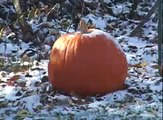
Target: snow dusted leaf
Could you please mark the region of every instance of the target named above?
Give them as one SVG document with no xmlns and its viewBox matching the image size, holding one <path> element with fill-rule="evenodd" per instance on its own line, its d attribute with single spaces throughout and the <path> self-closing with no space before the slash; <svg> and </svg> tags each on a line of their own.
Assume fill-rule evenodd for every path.
<svg viewBox="0 0 163 120">
<path fill-rule="evenodd" d="M 158 69 L 159 67 L 159 65 L 158 64 L 154 64 L 150 66 L 154 68 L 154 69 Z"/>
<path fill-rule="evenodd" d="M 16 115 L 16 119 L 21 120 L 30 115 L 31 114 L 28 110 L 24 109 L 20 110 L 19 110 Z"/>
<path fill-rule="evenodd" d="M 4 108 L 7 107 L 8 103 L 9 102 L 3 101 L 1 102 L 0 100 L 0 108 Z"/>
<path fill-rule="evenodd" d="M 140 91 L 135 87 L 136 88 L 133 87 L 131 88 L 129 88 L 128 91 L 129 93 L 136 94 L 140 94 Z"/>
<path fill-rule="evenodd" d="M 130 51 L 131 49 L 131 51 L 136 53 L 138 50 L 138 48 L 136 46 L 130 45 L 128 47 Z"/>
<path fill-rule="evenodd" d="M 43 105 L 38 105 L 36 106 L 34 106 L 36 107 L 32 109 L 36 112 L 38 112 L 43 109 Z"/>
</svg>

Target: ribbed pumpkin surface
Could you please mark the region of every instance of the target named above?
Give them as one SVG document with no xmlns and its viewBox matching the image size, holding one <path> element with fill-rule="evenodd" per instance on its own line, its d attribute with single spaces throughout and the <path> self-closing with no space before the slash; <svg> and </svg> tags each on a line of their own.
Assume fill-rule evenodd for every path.
<svg viewBox="0 0 163 120">
<path fill-rule="evenodd" d="M 51 51 L 49 63 L 48 68 L 49 81 L 51 82 L 54 87 L 66 93 L 74 93 L 83 96 L 91 96 L 99 94 L 104 94 L 118 90 L 122 89 L 124 87 L 124 83 L 127 73 L 127 63 L 126 58 L 124 54 L 120 49 L 114 42 L 116 40 L 110 36 L 106 33 L 95 29 L 91 29 L 88 33 L 82 34 L 79 32 L 68 34 L 62 36 L 55 42 Z"/>
</svg>

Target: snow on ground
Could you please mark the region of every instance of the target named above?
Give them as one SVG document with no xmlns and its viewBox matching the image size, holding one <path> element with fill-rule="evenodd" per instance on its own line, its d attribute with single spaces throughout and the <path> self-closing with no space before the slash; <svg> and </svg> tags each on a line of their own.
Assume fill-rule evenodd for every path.
<svg viewBox="0 0 163 120">
<path fill-rule="evenodd" d="M 113 30 L 108 31 L 104 28 L 108 25 L 106 21 L 117 19 L 107 15 L 103 18 L 89 14 L 90 15 L 85 16 L 85 19 L 92 19 L 93 23 L 99 28 L 115 36 L 117 41 L 121 46 L 126 55 L 128 62 L 129 66 L 128 71 L 128 76 L 126 80 L 126 85 L 129 86 L 125 89 L 99 97 L 90 97 L 83 99 L 75 97 L 70 96 L 66 96 L 58 92 L 53 90 L 51 84 L 48 82 L 47 71 L 48 58 L 42 59 L 39 61 L 35 60 L 36 57 L 23 60 L 19 57 L 25 50 L 30 49 L 30 43 L 25 43 L 21 42 L 19 45 L 8 42 L 9 43 L 0 43 L 0 59 L 4 65 L 8 65 L 7 68 L 1 68 L 0 75 L 0 118 L 8 120 L 16 119 L 33 120 L 44 119 L 49 120 L 53 119 L 60 120 L 58 119 L 73 120 L 119 120 L 139 120 L 137 119 L 146 120 L 161 120 L 162 116 L 162 82 L 161 77 L 158 73 L 158 67 L 157 62 L 158 56 L 157 43 L 155 39 L 154 39 L 157 35 L 157 30 L 152 29 L 152 27 L 157 27 L 157 23 L 150 21 L 146 24 L 148 27 L 143 28 L 144 33 L 142 37 L 130 37 L 128 34 L 131 32 L 131 25 L 127 21 L 119 22 L 120 26 L 126 27 L 123 30 L 118 27 Z M 45 45 L 42 52 L 43 54 L 50 50 L 50 45 Z M 114 12 L 120 12 L 122 8 L 119 5 Z M 14 56 L 18 57 L 16 60 L 10 59 Z M 146 36 L 146 39 L 143 37 Z M 37 48 L 34 49 L 37 51 Z"/>
</svg>

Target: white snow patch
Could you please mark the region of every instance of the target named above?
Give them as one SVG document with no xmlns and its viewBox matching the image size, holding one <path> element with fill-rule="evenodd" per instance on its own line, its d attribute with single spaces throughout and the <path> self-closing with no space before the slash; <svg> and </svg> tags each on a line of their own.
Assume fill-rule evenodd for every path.
<svg viewBox="0 0 163 120">
<path fill-rule="evenodd" d="M 120 101 L 124 99 L 126 94 L 127 94 L 127 90 L 122 90 L 115 92 L 107 94 L 108 95 L 103 96 L 103 98 L 107 101 L 109 101 L 109 103 L 113 103 L 115 101 Z"/>
<path fill-rule="evenodd" d="M 8 54 L 12 53 L 13 50 L 17 51 L 18 50 L 18 46 L 10 43 L 1 43 L 0 46 L 0 53 L 3 54 Z"/>
<path fill-rule="evenodd" d="M 106 36 L 107 39 L 112 41 L 115 45 L 117 48 L 117 49 L 121 49 L 120 50 L 123 54 L 123 50 L 120 45 L 113 36 L 112 36 L 108 33 L 104 32 L 101 30 L 96 29 L 92 29 L 93 31 L 88 34 L 87 33 L 82 35 L 82 36 L 87 37 L 95 37 L 99 35 L 103 35 Z"/>
<path fill-rule="evenodd" d="M 70 28 L 69 28 L 66 30 L 70 33 L 74 33 L 76 31 L 74 29 Z"/>
<path fill-rule="evenodd" d="M 96 28 L 98 28 L 102 30 L 104 30 L 107 24 L 106 20 L 104 18 L 100 17 L 98 17 L 92 14 L 88 14 L 85 18 L 82 18 L 87 21 L 89 20 L 93 21 L 91 22 L 96 25 Z"/>
<path fill-rule="evenodd" d="M 24 79 L 28 82 L 26 82 L 26 86 L 32 89 L 34 88 L 32 87 L 34 87 L 36 82 L 40 82 L 40 78 L 39 78 L 35 76 L 34 75 L 31 79 L 30 77 Z M 41 76 L 40 75 L 40 77 L 41 77 Z"/>
<path fill-rule="evenodd" d="M 101 105 L 103 105 L 107 103 L 108 102 L 101 101 L 103 102 L 99 102 L 98 101 L 91 103 L 87 106 L 90 108 L 97 108 Z"/>
<path fill-rule="evenodd" d="M 69 34 L 67 37 L 70 39 L 73 39 L 74 38 L 76 34 L 74 32 L 73 34 Z"/>
<path fill-rule="evenodd" d="M 2 94 L 6 95 L 5 96 L 4 98 L 7 100 L 14 101 L 19 98 L 22 96 L 15 96 L 15 94 L 19 91 L 14 89 L 16 88 L 12 86 L 6 86 L 3 91 Z"/>
<path fill-rule="evenodd" d="M 151 84 L 150 89 L 156 91 L 161 91 L 163 86 L 161 85 L 163 84 L 158 84 L 160 85 L 152 85 Z"/>
<path fill-rule="evenodd" d="M 10 94 L 13 90 L 15 87 L 11 86 L 6 86 L 4 90 L 3 91 L 4 94 Z"/>
<path fill-rule="evenodd" d="M 32 110 L 38 106 L 38 105 L 42 105 L 40 102 L 40 96 L 38 95 L 33 95 L 26 97 L 20 100 L 20 102 L 25 103 L 26 108 L 31 112 L 34 112 L 34 110 Z"/>
<path fill-rule="evenodd" d="M 111 2 L 111 0 L 104 0 L 103 2 L 107 3 L 107 4 Z"/>
<path fill-rule="evenodd" d="M 56 95 L 55 95 L 54 99 L 64 100 L 69 98 L 68 97 L 60 94 Z"/>
<path fill-rule="evenodd" d="M 51 50 L 51 47 L 48 45 L 44 45 L 46 53 L 47 52 Z"/>
<path fill-rule="evenodd" d="M 128 13 L 129 12 L 129 8 L 123 4 L 120 4 L 116 5 L 116 7 L 112 7 L 113 12 L 116 16 L 117 15 L 121 13 Z M 128 2 L 128 4 L 129 4 L 129 3 Z"/>
<path fill-rule="evenodd" d="M 93 0 L 84 0 L 84 2 L 89 3 L 93 2 Z"/>
<path fill-rule="evenodd" d="M 20 44 L 21 48 L 27 50 L 25 49 L 29 49 L 30 45 L 29 47 L 30 42 L 29 44 L 27 43 L 21 42 Z"/>
</svg>

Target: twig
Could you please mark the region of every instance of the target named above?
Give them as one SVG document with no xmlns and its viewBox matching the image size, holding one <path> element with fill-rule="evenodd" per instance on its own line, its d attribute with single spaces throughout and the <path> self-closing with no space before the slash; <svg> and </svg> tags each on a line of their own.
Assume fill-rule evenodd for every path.
<svg viewBox="0 0 163 120">
<path fill-rule="evenodd" d="M 159 3 L 159 0 L 157 0 L 155 4 L 144 18 L 138 25 L 131 33 L 130 36 L 137 36 L 135 35 L 140 34 L 140 33 L 141 29 L 140 31 L 141 27 L 143 27 L 144 24 L 148 21 L 150 17 L 158 7 Z"/>
</svg>

